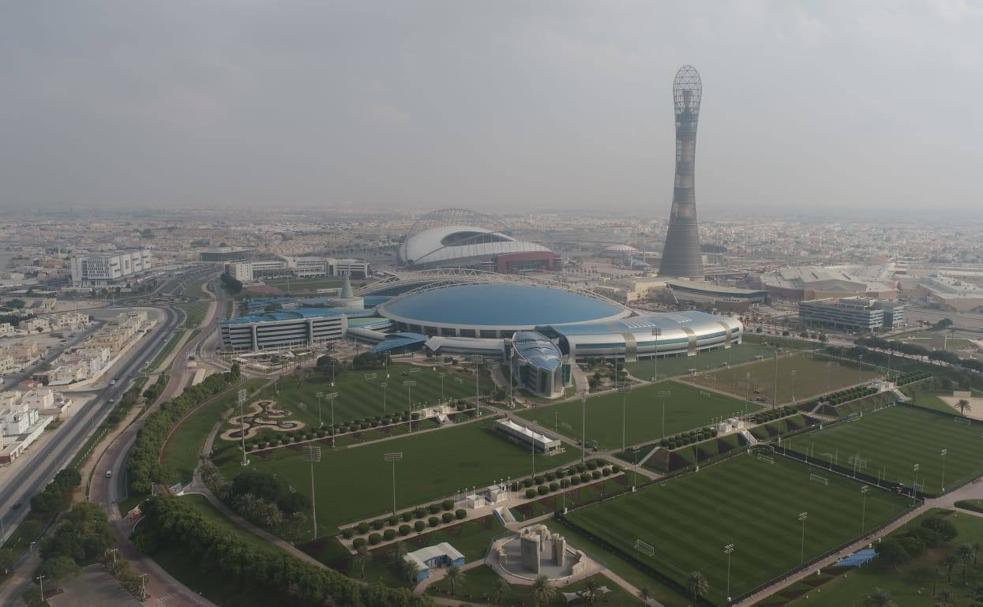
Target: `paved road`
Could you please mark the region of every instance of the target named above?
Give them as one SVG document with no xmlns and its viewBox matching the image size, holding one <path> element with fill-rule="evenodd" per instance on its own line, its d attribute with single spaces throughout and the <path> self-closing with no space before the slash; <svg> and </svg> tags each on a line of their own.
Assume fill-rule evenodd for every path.
<svg viewBox="0 0 983 607">
<path fill-rule="evenodd" d="M 0 518 L 8 535 L 27 514 L 30 497 L 39 492 L 71 459 L 112 409 L 114 401 L 120 397 L 134 378 L 139 375 L 144 365 L 150 362 L 177 326 L 178 316 L 173 310 L 166 310 L 165 320 L 133 347 L 126 360 L 120 363 L 116 384 L 99 391 L 97 397 L 84 405 L 72 417 L 69 422 L 56 429 L 50 439 L 36 447 L 30 455 L 33 465 L 22 467 L 9 477 L 0 491 Z"/>
</svg>

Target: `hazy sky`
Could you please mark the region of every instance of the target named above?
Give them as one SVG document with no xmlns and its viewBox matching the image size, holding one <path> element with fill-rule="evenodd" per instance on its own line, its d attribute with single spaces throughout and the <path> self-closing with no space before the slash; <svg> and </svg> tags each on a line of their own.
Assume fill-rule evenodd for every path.
<svg viewBox="0 0 983 607">
<path fill-rule="evenodd" d="M 671 197 L 673 162 L 672 77 L 680 65 L 691 62 L 703 74 L 704 92 L 697 147 L 697 201 L 705 217 L 726 209 L 792 208 L 811 212 L 865 206 L 972 211 L 983 206 L 983 10 L 964 2 L 791 1 L 697 2 L 408 1 L 89 1 L 0 0 L 0 208 L 262 206 L 468 207 L 490 210 L 607 208 L 666 215 Z"/>
</svg>

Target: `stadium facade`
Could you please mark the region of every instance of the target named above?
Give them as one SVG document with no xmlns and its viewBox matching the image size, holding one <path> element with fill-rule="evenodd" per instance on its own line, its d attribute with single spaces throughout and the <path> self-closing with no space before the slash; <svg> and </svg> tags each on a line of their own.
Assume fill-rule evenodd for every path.
<svg viewBox="0 0 983 607">
<path fill-rule="evenodd" d="M 703 271 L 698 229 L 695 194 L 695 160 L 696 138 L 702 92 L 702 82 L 699 74 L 693 66 L 685 65 L 677 72 L 673 84 L 673 94 L 676 136 L 675 175 L 672 204 L 668 230 L 660 266 L 660 276 L 703 278 Z"/>
<path fill-rule="evenodd" d="M 477 355 L 509 362 L 517 385 L 545 398 L 559 397 L 572 382 L 572 367 L 577 360 L 603 358 L 630 361 L 657 356 L 693 356 L 710 349 L 731 347 L 742 342 L 743 326 L 736 318 L 695 311 L 664 313 L 641 313 L 599 295 L 532 280 L 486 273 L 474 275 L 434 277 L 434 282 L 400 293 L 392 283 L 386 287 L 396 295 L 364 295 L 365 309 L 323 306 L 348 301 L 343 298 L 298 301 L 291 309 L 253 312 L 221 323 L 222 344 L 227 351 L 238 352 L 310 347 L 347 337 L 369 345 L 374 352 L 393 355 L 423 350 L 430 355 Z"/>
<path fill-rule="evenodd" d="M 416 221 L 405 236 L 398 250 L 397 261 L 400 266 L 415 269 L 450 268 L 470 268 L 503 273 L 517 273 L 533 270 L 553 271 L 559 268 L 559 257 L 548 248 L 539 244 L 518 240 L 504 232 L 506 228 L 492 217 L 461 209 L 443 209 L 426 214 Z"/>
</svg>

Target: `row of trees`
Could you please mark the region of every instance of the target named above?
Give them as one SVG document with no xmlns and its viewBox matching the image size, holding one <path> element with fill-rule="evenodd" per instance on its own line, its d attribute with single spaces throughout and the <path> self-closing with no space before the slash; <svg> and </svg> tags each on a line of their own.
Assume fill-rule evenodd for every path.
<svg viewBox="0 0 983 607">
<path fill-rule="evenodd" d="M 377 584 L 362 584 L 334 570 L 324 569 L 297 559 L 280 550 L 259 548 L 206 519 L 190 505 L 173 497 L 156 497 L 144 503 L 143 510 L 145 517 L 136 530 L 135 541 L 141 549 L 150 554 L 168 546 L 179 546 L 186 557 L 202 570 L 223 576 L 233 576 L 258 591 L 278 598 L 278 602 L 294 604 L 303 607 L 321 607 L 327 605 L 344 605 L 354 607 L 425 607 L 433 604 L 429 598 L 413 595 L 409 590 L 388 588 Z"/>
<path fill-rule="evenodd" d="M 293 491 L 291 486 L 282 477 L 254 469 L 244 469 L 229 483 L 212 483 L 218 490 L 218 495 L 245 519 L 261 527 L 276 531 L 281 535 L 296 537 L 307 525 L 308 519 L 306 513 L 309 506 L 309 498 L 300 493 Z"/>
<path fill-rule="evenodd" d="M 224 272 L 221 276 L 220 279 L 222 286 L 229 294 L 234 296 L 239 294 L 243 289 L 243 283 L 237 279 L 231 276 L 228 272 Z"/>
<path fill-rule="evenodd" d="M 76 572 L 83 566 L 97 562 L 104 557 L 105 553 L 113 544 L 112 533 L 105 512 L 96 504 L 89 502 L 80 502 L 67 512 L 52 536 L 42 544 L 40 553 L 43 561 L 39 572 L 52 580 L 62 579 Z"/>
<path fill-rule="evenodd" d="M 162 469 L 158 457 L 160 451 L 170 431 L 181 418 L 195 406 L 225 389 L 235 382 L 236 372 L 228 372 L 223 374 L 212 375 L 199 384 L 188 388 L 179 396 L 162 404 L 160 409 L 149 415 L 139 432 L 127 462 L 128 483 L 130 492 L 134 494 L 150 494 L 154 482 L 169 482 L 172 478 L 172 473 Z"/>
<path fill-rule="evenodd" d="M 936 360 L 963 367 L 979 372 L 983 372 L 983 362 L 972 358 L 962 358 L 953 352 L 942 350 L 930 350 L 922 346 L 902 341 L 890 340 L 872 336 L 859 338 L 855 341 L 858 345 L 873 348 L 896 351 L 911 355 L 925 356 L 932 360 Z"/>
</svg>

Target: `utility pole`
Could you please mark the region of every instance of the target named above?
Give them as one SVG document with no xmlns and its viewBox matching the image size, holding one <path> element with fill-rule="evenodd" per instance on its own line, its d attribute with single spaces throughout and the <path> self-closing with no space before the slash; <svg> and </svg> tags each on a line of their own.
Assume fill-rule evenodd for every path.
<svg viewBox="0 0 983 607">
<path fill-rule="evenodd" d="M 316 501 L 316 492 L 315 483 L 314 464 L 320 462 L 321 458 L 321 449 L 317 446 L 310 445 L 306 447 L 305 452 L 306 457 L 310 464 L 311 494 L 312 516 L 312 539 L 316 540 L 317 536 Z"/>
<path fill-rule="evenodd" d="M 393 516 L 395 516 L 397 511 L 396 504 L 395 465 L 397 461 L 401 461 L 403 458 L 403 452 L 384 453 L 384 461 L 390 462 L 392 465 L 392 486 L 393 508 Z"/>
<path fill-rule="evenodd" d="M 237 398 L 240 410 L 240 432 L 242 456 L 241 465 L 244 467 L 249 465 L 249 461 L 247 457 L 245 443 L 245 436 L 244 405 L 248 397 L 248 391 L 244 388 L 238 391 Z"/>
</svg>

